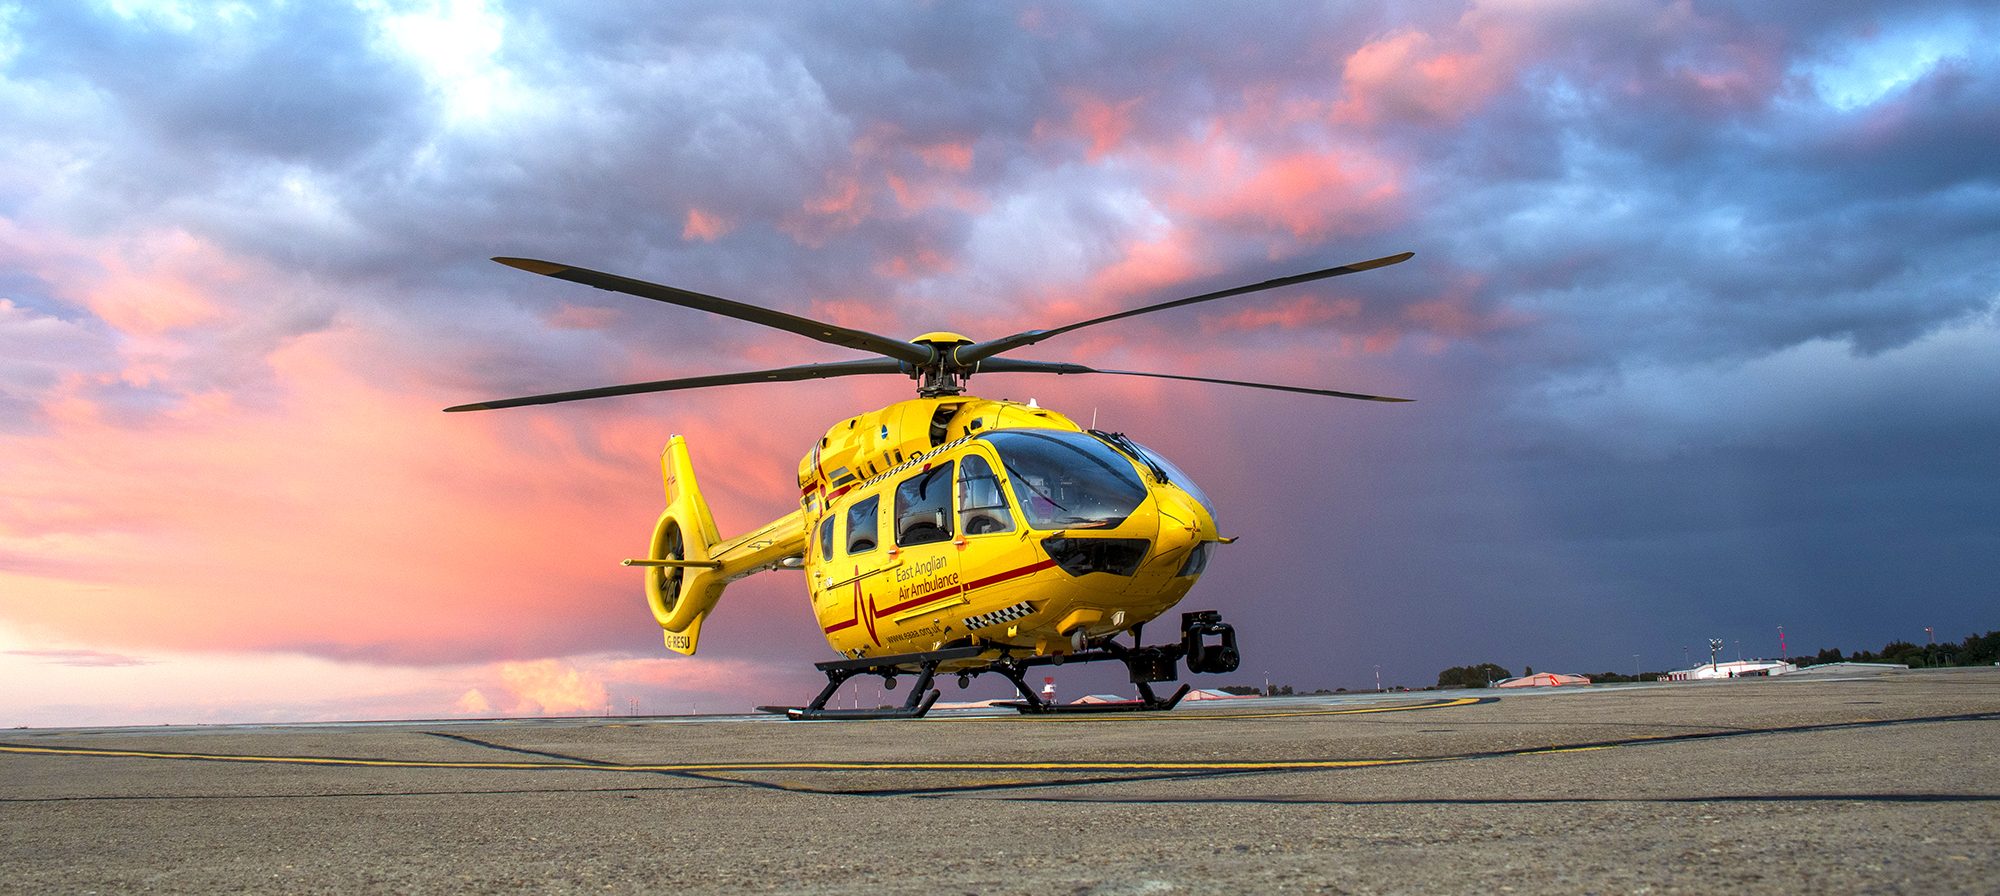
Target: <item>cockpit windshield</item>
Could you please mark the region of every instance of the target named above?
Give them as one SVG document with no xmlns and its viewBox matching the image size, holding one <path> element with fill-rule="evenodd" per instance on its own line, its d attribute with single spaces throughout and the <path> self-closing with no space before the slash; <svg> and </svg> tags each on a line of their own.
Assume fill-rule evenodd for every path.
<svg viewBox="0 0 2000 896">
<path fill-rule="evenodd" d="M 1143 455 L 1142 460 L 1149 460 L 1166 472 L 1168 481 L 1179 487 L 1204 507 L 1213 518 L 1215 509 L 1206 495 L 1185 472 L 1169 461 L 1157 451 L 1127 439 L 1129 443 Z"/>
<path fill-rule="evenodd" d="M 1009 475 L 1012 491 L 1030 526 L 1037 529 L 1108 528 L 1119 525 L 1147 498 L 1148 490 L 1128 459 L 1094 437 L 1083 433 L 1059 430 L 1009 429 L 985 433 L 978 436 L 996 448 Z"/>
</svg>

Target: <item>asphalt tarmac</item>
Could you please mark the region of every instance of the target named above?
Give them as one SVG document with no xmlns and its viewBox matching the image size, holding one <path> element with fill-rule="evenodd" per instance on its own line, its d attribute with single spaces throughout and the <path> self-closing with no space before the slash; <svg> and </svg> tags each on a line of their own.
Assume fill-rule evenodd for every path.
<svg viewBox="0 0 2000 896">
<path fill-rule="evenodd" d="M 1991 893 L 2000 888 L 2000 667 L 1669 685 L 1298 698 L 1189 704 L 1169 714 L 1055 718 L 942 714 L 921 721 L 793 722 L 762 719 L 596 719 L 0 731 L 0 892 L 503 892 L 1168 894 L 1173 893 Z"/>
</svg>

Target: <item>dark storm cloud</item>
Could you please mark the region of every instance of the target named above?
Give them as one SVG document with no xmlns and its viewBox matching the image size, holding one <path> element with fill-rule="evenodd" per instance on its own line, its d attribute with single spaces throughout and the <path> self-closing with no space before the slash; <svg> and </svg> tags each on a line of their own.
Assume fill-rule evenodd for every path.
<svg viewBox="0 0 2000 896">
<path fill-rule="evenodd" d="M 1771 89 L 1748 98 L 1655 88 L 1688 77 L 1667 61 L 1690 49 L 1613 40 L 1620 50 L 1614 70 L 1599 70 L 1592 52 L 1566 71 L 1563 57 L 1547 61 L 1452 139 L 1438 140 L 1437 165 L 1463 179 L 1433 184 L 1440 204 L 1422 225 L 1488 278 L 1486 294 L 1574 328 L 1564 338 L 1589 341 L 1582 356 L 1608 362 L 1640 356 L 1699 358 L 1764 352 L 1820 337 L 1848 338 L 1871 351 L 1898 345 L 1991 302 L 2000 240 L 1993 168 L 1976 162 L 1998 149 L 1990 111 L 1996 75 L 1990 61 L 1950 59 L 1878 106 L 1842 113 L 1820 104 L 1796 70 L 1812 58 L 1755 56 L 1782 50 L 1781 41 L 1760 40 L 1746 60 L 1709 73 L 1713 77 L 1755 76 Z M 1517 138 L 1537 148 L 1544 163 L 1465 175 L 1467 158 L 1506 157 Z M 1561 89 L 1533 87 L 1553 77 Z M 1789 43 L 1816 44 L 1807 34 Z"/>
</svg>

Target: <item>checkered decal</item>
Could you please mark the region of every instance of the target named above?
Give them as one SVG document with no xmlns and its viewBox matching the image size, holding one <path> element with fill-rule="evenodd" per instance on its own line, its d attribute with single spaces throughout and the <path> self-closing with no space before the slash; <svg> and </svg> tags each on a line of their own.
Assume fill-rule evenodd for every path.
<svg viewBox="0 0 2000 896">
<path fill-rule="evenodd" d="M 964 619 L 963 623 L 968 630 L 975 630 L 986 627 L 1010 622 L 1023 618 L 1035 611 L 1031 602 L 1023 601 L 1012 606 L 996 611 Z"/>
</svg>

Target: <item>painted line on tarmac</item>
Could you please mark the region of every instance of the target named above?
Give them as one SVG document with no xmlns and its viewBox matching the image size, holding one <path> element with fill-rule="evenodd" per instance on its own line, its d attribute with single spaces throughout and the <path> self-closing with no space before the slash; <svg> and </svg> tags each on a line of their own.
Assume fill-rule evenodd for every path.
<svg viewBox="0 0 2000 896">
<path fill-rule="evenodd" d="M 1366 714 L 1429 710 L 1452 708 L 1498 702 L 1498 697 L 1462 697 L 1436 700 L 1423 703 L 1387 706 L 1336 709 L 1294 710 L 1244 713 L 1225 713 L 1198 716 L 1162 717 L 1162 721 L 1230 720 Z"/>
</svg>

